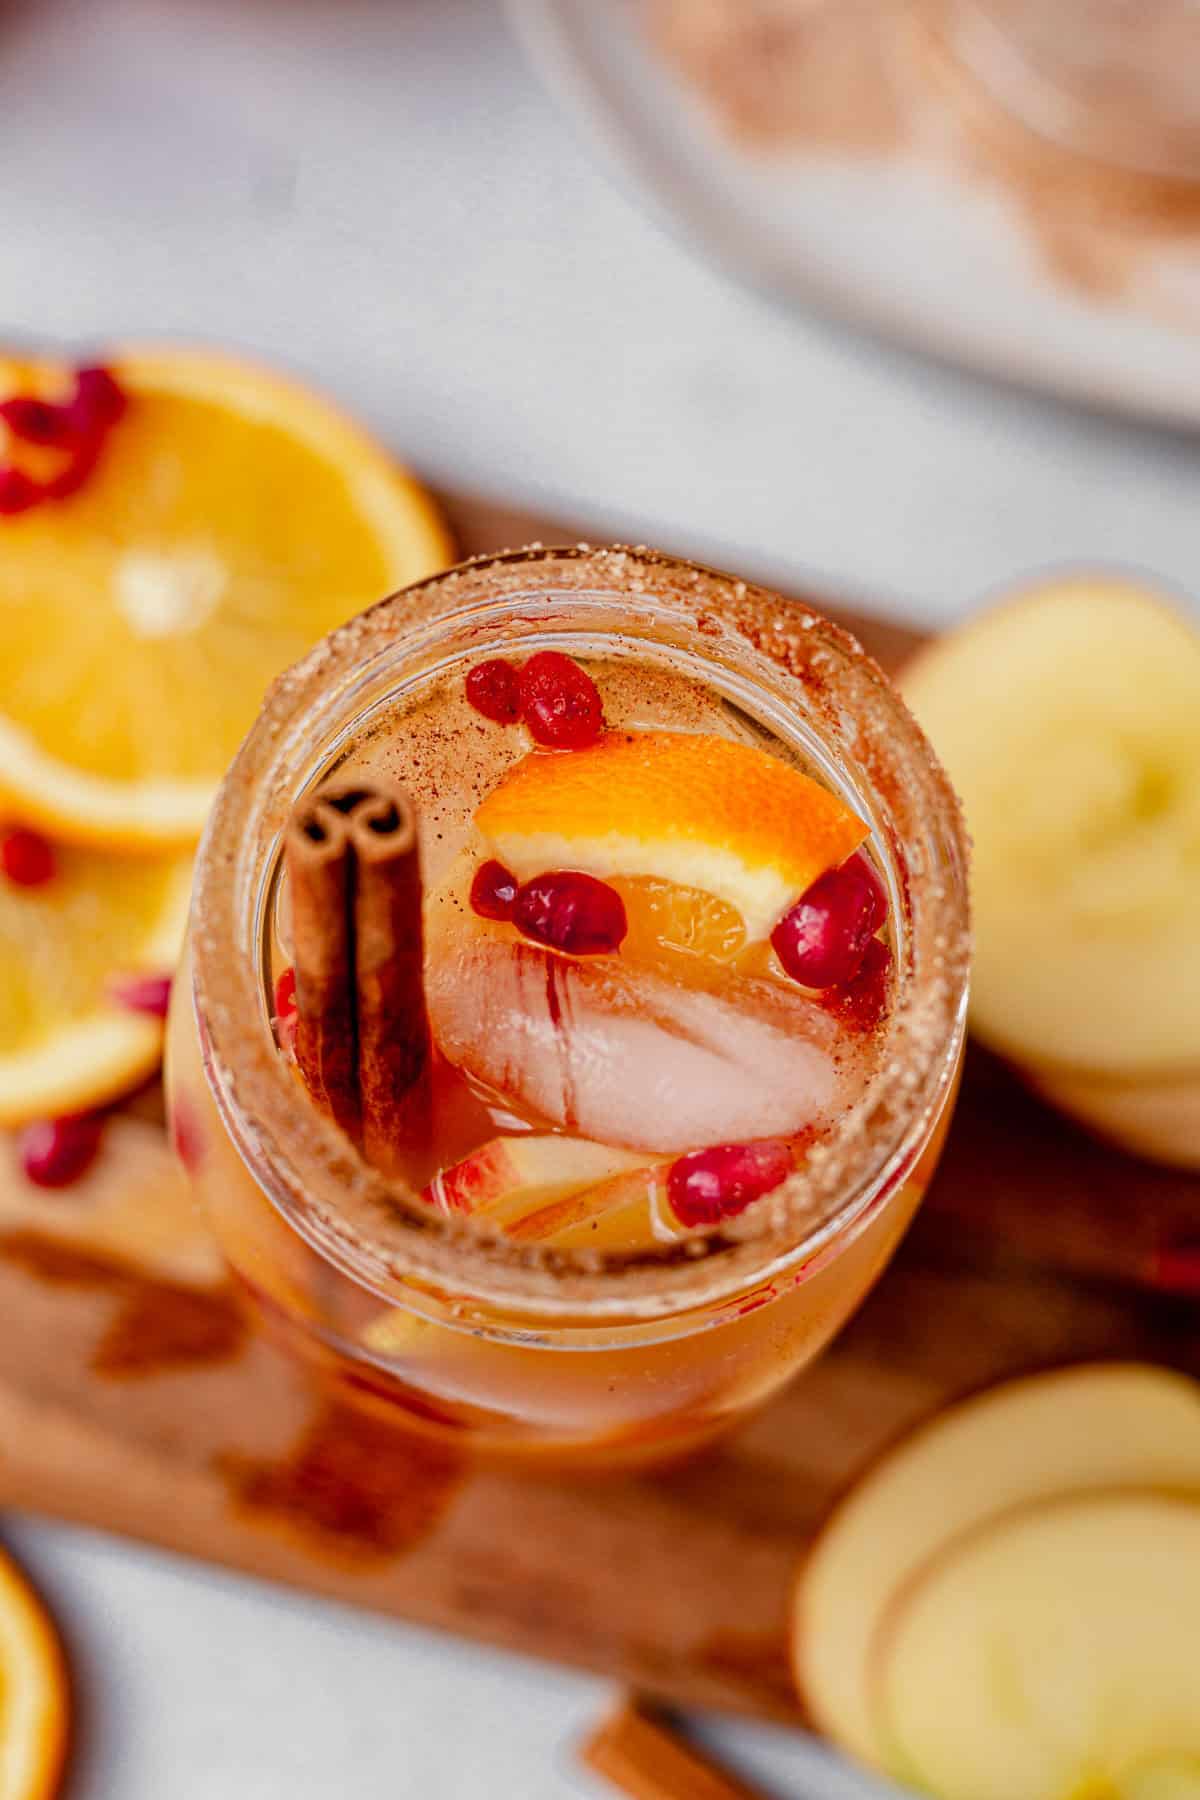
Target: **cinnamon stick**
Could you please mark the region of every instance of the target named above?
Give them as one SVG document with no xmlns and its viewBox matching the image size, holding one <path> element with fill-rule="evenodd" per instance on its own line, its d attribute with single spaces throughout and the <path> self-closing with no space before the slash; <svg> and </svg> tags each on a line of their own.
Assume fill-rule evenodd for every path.
<svg viewBox="0 0 1200 1800">
<path fill-rule="evenodd" d="M 429 1068 L 430 1036 L 424 997 L 422 895 L 416 818 L 408 799 L 399 789 L 379 790 L 373 803 L 361 805 L 347 817 L 356 855 L 354 911 L 358 1068 L 364 1154 L 384 1168 L 396 1151 L 418 1147 L 428 1138 L 430 1106 Z"/>
<path fill-rule="evenodd" d="M 729 1775 L 685 1743 L 664 1720 L 645 1711 L 634 1699 L 625 1699 L 580 1747 L 580 1760 L 634 1800 L 765 1800 L 761 1794 Z"/>
<path fill-rule="evenodd" d="M 311 1096 L 379 1167 L 390 1168 L 403 1150 L 418 1145 L 428 1133 L 430 1037 L 423 990 L 423 940 L 419 851 L 414 809 L 401 789 L 387 784 L 336 780 L 323 784 L 294 811 L 285 838 L 285 860 L 290 890 L 297 1007 L 296 1056 Z"/>
<path fill-rule="evenodd" d="M 354 971 L 351 850 L 343 816 L 320 792 L 292 815 L 285 838 L 285 860 L 291 905 L 291 933 L 296 982 L 297 1022 L 295 1040 L 296 1060 L 313 1101 L 353 1138 L 360 1134 L 361 1111 L 358 1097 L 353 993 Z"/>
</svg>

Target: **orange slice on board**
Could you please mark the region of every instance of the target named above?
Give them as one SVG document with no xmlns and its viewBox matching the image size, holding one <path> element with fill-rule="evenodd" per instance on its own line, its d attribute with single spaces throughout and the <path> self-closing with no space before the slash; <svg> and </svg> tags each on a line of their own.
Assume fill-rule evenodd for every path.
<svg viewBox="0 0 1200 1800">
<path fill-rule="evenodd" d="M 0 1551 L 0 1800 L 49 1800 L 58 1790 L 66 1754 L 70 1709 L 70 1697 L 64 1658 L 58 1636 L 40 1599 L 12 1559 Z"/>
<path fill-rule="evenodd" d="M 192 863 L 187 856 L 123 859 L 84 849 L 56 846 L 54 875 L 37 886 L 24 887 L 0 877 L 0 1126 L 15 1126 L 32 1119 L 86 1110 L 112 1100 L 151 1076 L 162 1057 L 163 1020 L 121 1003 L 115 979 L 141 972 L 168 976 L 175 967 L 186 921 Z"/>
<path fill-rule="evenodd" d="M 369 435 L 299 383 L 212 351 L 161 346 L 118 351 L 108 364 L 128 399 L 124 413 L 105 433 L 93 472 L 71 496 L 0 518 L 0 811 L 66 840 L 136 850 L 186 844 L 198 837 L 216 783 L 258 710 L 269 682 L 333 627 L 388 593 L 434 572 L 452 560 L 451 542 L 429 496 Z M 0 399 L 22 394 L 54 399 L 69 393 L 73 376 L 63 367 L 0 357 Z M 0 464 L 40 457 L 0 427 Z"/>
<path fill-rule="evenodd" d="M 765 939 L 785 909 L 827 869 L 844 861 L 867 837 L 867 826 L 840 798 L 792 766 L 756 747 L 714 735 L 613 731 L 588 748 L 564 753 L 535 752 L 522 760 L 478 808 L 476 822 L 492 853 L 522 881 L 550 869 L 577 869 L 602 878 L 647 877 L 714 897 L 739 914 L 748 940 Z M 703 931 L 719 938 L 730 922 L 708 919 Z"/>
</svg>

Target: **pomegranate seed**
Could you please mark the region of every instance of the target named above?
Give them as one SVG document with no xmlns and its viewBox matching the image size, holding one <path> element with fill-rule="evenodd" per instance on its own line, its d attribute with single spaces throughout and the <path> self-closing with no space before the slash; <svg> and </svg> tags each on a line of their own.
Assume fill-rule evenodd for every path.
<svg viewBox="0 0 1200 1800">
<path fill-rule="evenodd" d="M 275 984 L 274 997 L 274 1007 L 275 1015 L 278 1020 L 285 1020 L 297 1013 L 296 986 L 296 975 L 294 967 L 288 967 L 279 976 Z"/>
<path fill-rule="evenodd" d="M 536 654 L 525 664 L 520 673 L 520 693 L 522 716 L 536 742 L 548 748 L 580 749 L 594 742 L 603 731 L 604 721 L 600 695 L 592 679 L 578 664 L 559 652 L 545 651 Z"/>
<path fill-rule="evenodd" d="M 53 879 L 57 871 L 57 860 L 53 845 L 37 832 L 24 828 L 13 828 L 0 832 L 0 869 L 8 880 L 17 886 L 34 887 L 42 885 Z"/>
<path fill-rule="evenodd" d="M 75 392 L 68 408 L 77 436 L 83 438 L 99 435 L 117 422 L 126 410 L 127 397 L 110 370 L 100 365 L 80 367 L 75 373 Z"/>
<path fill-rule="evenodd" d="M 0 516 L 14 516 L 27 510 L 38 503 L 43 497 L 43 488 L 24 471 L 10 465 L 0 467 Z"/>
<path fill-rule="evenodd" d="M 19 1136 L 18 1144 L 22 1170 L 29 1181 L 43 1188 L 63 1188 L 78 1180 L 92 1164 L 99 1149 L 104 1123 L 104 1114 L 92 1112 L 36 1122 L 26 1127 Z"/>
<path fill-rule="evenodd" d="M 470 903 L 474 912 L 480 916 L 495 920 L 507 920 L 511 918 L 518 889 L 516 878 L 501 863 L 493 859 L 483 863 L 476 872 L 470 889 Z"/>
<path fill-rule="evenodd" d="M 822 873 L 777 925 L 770 940 L 786 972 L 796 981 L 815 990 L 839 986 L 851 980 L 861 965 L 869 943 L 886 918 L 887 904 L 880 880 L 864 857 L 857 853 L 839 867 Z"/>
<path fill-rule="evenodd" d="M 874 938 L 868 944 L 859 970 L 850 982 L 823 995 L 821 1003 L 824 1009 L 850 1030 L 864 1033 L 876 1029 L 887 1010 L 890 996 L 890 973 L 893 959 L 891 949 L 881 940 Z"/>
<path fill-rule="evenodd" d="M 605 883 L 583 872 L 562 871 L 543 874 L 524 884 L 516 893 L 511 919 L 523 934 L 540 943 L 576 955 L 604 954 L 615 950 L 625 937 L 628 927 L 625 907 L 619 894 Z"/>
<path fill-rule="evenodd" d="M 135 975 L 117 977 L 110 984 L 110 993 L 119 1004 L 131 1010 L 162 1018 L 166 1018 L 169 1008 L 172 985 L 171 977 L 167 975 Z"/>
<path fill-rule="evenodd" d="M 27 442 L 45 446 L 64 446 L 74 442 L 76 433 L 74 421 L 69 407 L 30 396 L 19 395 L 0 402 L 0 419 L 14 436 Z"/>
<path fill-rule="evenodd" d="M 679 1222 L 686 1226 L 713 1224 L 741 1213 L 749 1205 L 778 1186 L 793 1169 L 793 1156 L 787 1144 L 779 1140 L 762 1140 L 754 1143 L 719 1146 L 692 1152 L 678 1159 L 670 1168 L 667 1185 L 670 1204 Z"/>
<path fill-rule="evenodd" d="M 296 977 L 294 968 L 289 967 L 280 974 L 275 984 L 273 1026 L 278 1047 L 288 1056 L 294 1054 L 298 1015 L 296 992 Z"/>
<path fill-rule="evenodd" d="M 1190 1296 L 1200 1295 L 1200 1245 L 1189 1238 L 1156 1247 L 1149 1255 L 1146 1275 L 1151 1285 L 1171 1294 Z"/>
<path fill-rule="evenodd" d="M 468 672 L 465 683 L 466 696 L 470 704 L 487 719 L 502 724 L 513 724 L 519 719 L 521 710 L 520 677 L 515 665 L 505 659 L 495 658 L 476 665 Z"/>
</svg>

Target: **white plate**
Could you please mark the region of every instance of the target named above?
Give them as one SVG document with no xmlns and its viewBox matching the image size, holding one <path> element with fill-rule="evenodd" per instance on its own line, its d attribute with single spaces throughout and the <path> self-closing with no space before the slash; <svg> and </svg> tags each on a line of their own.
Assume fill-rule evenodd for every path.
<svg viewBox="0 0 1200 1800">
<path fill-rule="evenodd" d="M 515 24 L 548 78 L 666 219 L 696 245 L 752 282 L 797 303 L 845 318 L 932 354 L 1096 405 L 1149 415 L 1178 424 L 1200 423 L 1200 232 L 1152 243 L 1137 235 L 1105 245 L 1109 263 L 1126 263 L 1118 291 L 1096 293 L 1054 271 L 1015 199 L 998 180 L 965 175 L 951 158 L 913 151 L 850 157 L 746 151 L 723 131 L 688 85 L 657 55 L 641 28 L 644 0 L 508 0 Z M 931 81 L 928 107 L 946 105 Z"/>
</svg>

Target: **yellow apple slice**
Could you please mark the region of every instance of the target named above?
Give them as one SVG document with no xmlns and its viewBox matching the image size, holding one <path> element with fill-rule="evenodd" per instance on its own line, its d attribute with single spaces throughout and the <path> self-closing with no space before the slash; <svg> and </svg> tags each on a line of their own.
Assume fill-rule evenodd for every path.
<svg viewBox="0 0 1200 1800">
<path fill-rule="evenodd" d="M 1195 1794 L 1200 1776 L 1200 1497 L 1147 1492 L 1103 1494 L 1031 1507 L 992 1521 L 930 1561 L 893 1601 L 875 1649 L 876 1703 L 892 1773 L 948 1800 L 1132 1800 L 1147 1793 Z"/>
<path fill-rule="evenodd" d="M 1139 1364 L 1086 1364 L 1011 1381 L 949 1408 L 884 1455 L 835 1508 L 800 1575 L 794 1615 L 794 1662 L 800 1689 L 820 1728 L 861 1760 L 882 1765 L 885 1753 L 876 1732 L 869 1681 L 873 1639 L 891 1598 L 933 1553 L 983 1521 L 1024 1503 L 1115 1486 L 1200 1487 L 1200 1384 L 1172 1371 Z"/>
<path fill-rule="evenodd" d="M 1200 1067 L 1180 1075 L 1134 1079 L 1025 1064 L 1024 1073 L 1029 1084 L 1049 1102 L 1097 1132 L 1137 1154 L 1164 1163 L 1192 1169 L 1200 1164 Z"/>
<path fill-rule="evenodd" d="M 1166 1758 L 1139 1768 L 1121 1783 L 1120 1800 L 1200 1800 L 1200 1760 L 1171 1758 Z"/>
<path fill-rule="evenodd" d="M 1082 576 L 1050 582 L 987 612 L 922 652 L 902 675 L 902 689 L 961 793 L 974 845 L 972 884 L 976 938 L 971 1014 L 976 1033 L 994 1048 L 1041 1074 L 1041 1086 L 1068 1107 L 1084 1089 L 1082 1114 L 1116 1138 L 1163 1150 L 1171 1159 L 1200 1164 L 1194 1097 L 1179 1131 L 1164 1130 L 1161 1093 L 1200 1084 L 1200 629 L 1161 598 L 1124 580 Z M 1148 1136 L 1126 1118 L 1145 1084 L 1158 1093 Z M 1119 1089 L 1111 1109 L 1096 1075 Z"/>
</svg>

